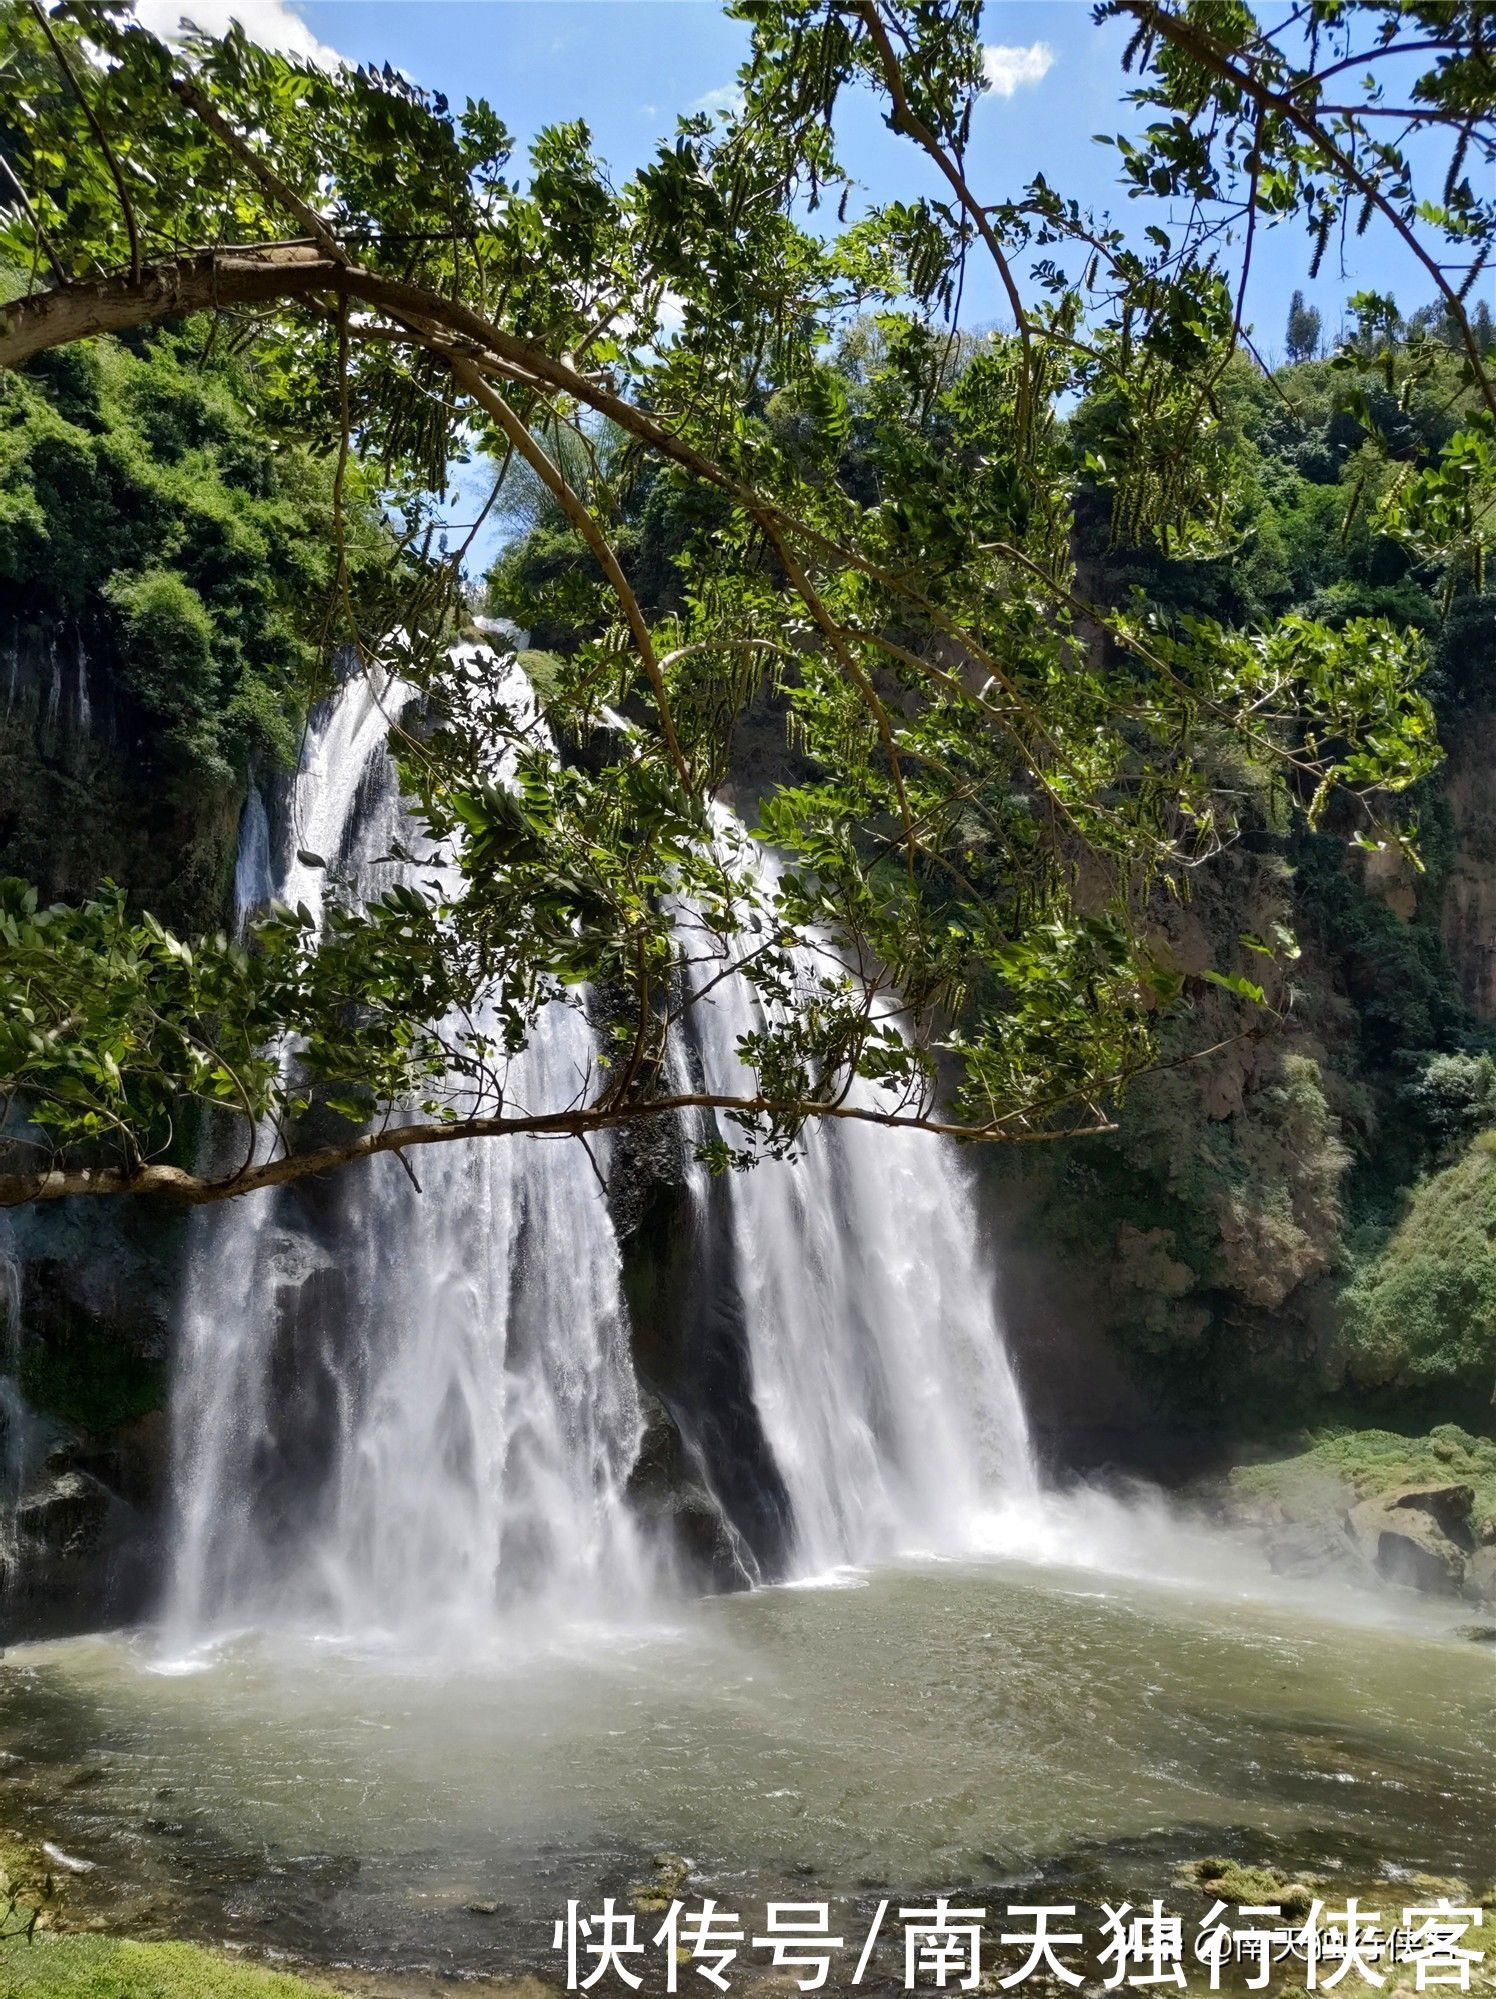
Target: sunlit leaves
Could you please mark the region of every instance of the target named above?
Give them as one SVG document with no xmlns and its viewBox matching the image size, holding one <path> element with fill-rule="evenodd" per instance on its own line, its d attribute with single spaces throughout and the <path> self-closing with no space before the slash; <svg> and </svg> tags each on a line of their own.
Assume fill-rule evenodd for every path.
<svg viewBox="0 0 1496 1999">
<path fill-rule="evenodd" d="M 743 1046 L 764 1100 L 743 1129 L 772 1150 L 795 1144 L 805 1102 L 837 1099 L 860 1073 L 928 1112 L 940 1049 L 961 1118 L 991 1133 L 1095 1121 L 1150 1055 L 1158 1016 L 1191 990 L 1158 941 L 1157 908 L 1240 834 L 1250 814 L 1324 816 L 1332 791 L 1352 793 L 1364 835 L 1437 756 L 1417 643 L 1382 619 L 1293 617 L 1255 633 L 1145 605 L 1116 613 L 1076 561 L 1077 520 L 1103 512 L 1113 540 L 1211 562 L 1244 548 L 1262 512 L 1228 390 L 1246 335 L 1243 276 L 1225 253 L 1227 225 L 1298 217 L 1322 249 L 1335 222 L 1435 232 L 1477 274 L 1494 222 L 1463 157 L 1486 157 L 1491 91 L 1460 9 L 1414 6 L 1442 42 L 1416 103 L 1469 125 L 1433 191 L 1370 120 L 1324 99 L 1315 67 L 1392 16 L 1312 0 L 1289 46 L 1238 0 L 1176 6 L 1126 0 L 1147 130 L 1116 142 L 1123 188 L 1175 211 L 1128 232 L 1047 185 L 975 190 L 967 150 L 983 69 L 974 0 L 741 0 L 753 43 L 730 110 L 685 115 L 634 179 L 615 186 L 580 122 L 545 128 L 520 160 L 494 108 L 449 105 L 386 68 L 328 75 L 227 36 L 173 54 L 101 0 L 71 0 L 52 15 L 106 146 L 26 6 L 7 0 L 0 21 L 26 111 L 0 133 L 31 206 L 6 210 L 0 252 L 31 291 L 127 267 L 132 227 L 150 260 L 226 243 L 316 242 L 334 264 L 314 295 L 267 301 L 253 328 L 258 419 L 321 446 L 401 518 L 414 579 L 398 617 L 352 603 L 346 508 L 333 538 L 327 631 L 395 670 L 420 696 L 394 753 L 428 851 L 366 909 L 272 913 L 249 947 L 183 945 L 146 929 L 114 898 L 62 915 L 25 911 L 24 1008 L 49 981 L 62 1010 L 12 1049 L 14 1080 L 63 1141 L 143 1154 L 166 1143 L 177 1096 L 238 1103 L 244 1117 L 296 1114 L 314 1087 L 344 1117 L 413 1100 L 441 1119 L 496 1093 L 543 1005 L 586 993 L 607 1013 L 608 1090 L 651 1092 L 668 1071 L 695 943 L 756 989 L 764 1022 Z M 1391 301 L 1367 295 L 1339 377 L 1367 456 L 1350 503 L 1457 589 L 1488 539 L 1492 444 L 1457 284 L 1443 325 L 1403 340 Z M 512 533 L 488 605 L 533 634 L 534 702 L 499 653 L 450 648 L 452 594 L 432 497 L 477 448 L 503 468 L 496 512 Z M 212 653 L 186 583 L 159 561 L 117 595 L 172 690 L 207 682 Z M 869 207 L 837 158 L 836 134 L 860 94 L 920 153 L 935 191 Z M 785 872 L 755 888 L 713 846 L 707 799 L 745 774 Z M 1387 423 L 1455 368 L 1448 439 L 1432 463 Z M 982 332 L 955 323 L 971 258 L 994 264 L 1011 323 Z M 1268 987 L 1226 968 L 1213 983 L 1246 1006 Z M 113 999 L 83 991 L 97 962 L 122 968 Z M 159 1021 L 135 1006 L 161 965 Z M 1267 935 L 1242 949 L 1287 957 L 1292 941 Z M 18 500 L 0 534 L 27 532 Z M 1219 781 L 1228 750 L 1247 776 Z"/>
</svg>

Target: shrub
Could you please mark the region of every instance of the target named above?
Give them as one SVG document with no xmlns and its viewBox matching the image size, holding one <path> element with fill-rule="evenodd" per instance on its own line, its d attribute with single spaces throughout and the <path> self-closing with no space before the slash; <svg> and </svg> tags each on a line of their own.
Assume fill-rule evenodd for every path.
<svg viewBox="0 0 1496 1999">
<path fill-rule="evenodd" d="M 1457 1162 L 1415 1188 L 1402 1218 L 1378 1251 L 1361 1263 L 1342 1294 L 1346 1348 L 1351 1377 L 1360 1385 L 1439 1386 L 1466 1393 L 1488 1388 L 1496 1362 L 1496 1133 L 1481 1133 Z"/>
</svg>

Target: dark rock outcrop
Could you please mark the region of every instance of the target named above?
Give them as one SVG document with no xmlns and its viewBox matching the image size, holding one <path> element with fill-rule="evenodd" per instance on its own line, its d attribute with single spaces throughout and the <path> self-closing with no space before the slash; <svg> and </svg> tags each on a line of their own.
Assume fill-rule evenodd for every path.
<svg viewBox="0 0 1496 1999">
<path fill-rule="evenodd" d="M 756 1579 L 758 1564 L 732 1527 L 674 1419 L 658 1396 L 648 1392 L 643 1396 L 644 1436 L 628 1486 L 630 1503 L 655 1538 L 671 1551 L 683 1581 L 705 1590 L 729 1591 L 744 1588 Z"/>
</svg>

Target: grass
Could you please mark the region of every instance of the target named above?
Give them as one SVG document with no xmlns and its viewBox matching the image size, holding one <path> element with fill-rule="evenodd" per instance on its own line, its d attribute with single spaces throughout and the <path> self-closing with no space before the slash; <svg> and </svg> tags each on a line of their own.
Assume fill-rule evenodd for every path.
<svg viewBox="0 0 1496 1999">
<path fill-rule="evenodd" d="M 42 1931 L 31 1943 L 19 1937 L 0 1943 L 0 1993 L 7 1999 L 334 1999 L 334 1989 L 321 1982 L 247 1962 L 234 1961 L 192 1943 L 146 1942 L 78 1933 L 54 1934 Z"/>
</svg>

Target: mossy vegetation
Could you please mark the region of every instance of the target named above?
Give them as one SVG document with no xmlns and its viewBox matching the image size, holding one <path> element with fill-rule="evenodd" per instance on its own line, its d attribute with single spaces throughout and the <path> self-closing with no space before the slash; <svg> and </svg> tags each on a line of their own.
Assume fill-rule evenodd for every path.
<svg viewBox="0 0 1496 1999">
<path fill-rule="evenodd" d="M 301 709 L 318 666 L 318 637 L 337 563 L 330 464 L 278 435 L 264 420 L 275 384 L 258 379 L 252 360 L 225 361 L 212 354 L 204 330 L 189 328 L 128 346 L 108 339 L 45 357 L 23 373 L 8 372 L 0 388 L 0 610 L 53 636 L 70 626 L 93 654 L 106 659 L 143 728 L 140 737 L 164 782 L 185 794 L 231 780 L 254 755 L 285 763 L 295 754 Z M 353 589 L 380 580 L 392 548 L 371 507 L 354 508 L 349 551 Z"/>
<path fill-rule="evenodd" d="M 197 1945 L 183 1942 L 147 1942 L 88 1934 L 39 1932 L 33 1941 L 19 1938 L 0 1943 L 0 1985 L 9 1999 L 332 1999 L 334 1988 L 318 1980 L 226 1957 Z"/>
<path fill-rule="evenodd" d="M 1236 1469 L 1230 1481 L 1240 1498 L 1272 1501 L 1289 1518 L 1312 1518 L 1327 1505 L 1341 1506 L 1348 1494 L 1358 1501 L 1412 1486 L 1468 1485 L 1475 1496 L 1469 1522 L 1477 1540 L 1496 1534 L 1496 1441 L 1478 1437 L 1453 1424 L 1440 1424 L 1425 1435 L 1405 1435 L 1382 1429 L 1329 1429 L 1307 1436 L 1301 1449 L 1287 1455 Z"/>
<path fill-rule="evenodd" d="M 1248 1865 L 1230 1858 L 1208 1857 L 1188 1866 L 1184 1871 L 1186 1879 L 1219 1900 L 1234 1906 L 1277 1907 L 1288 1919 L 1308 1916 L 1314 1898 L 1312 1885 L 1286 1876 L 1269 1867 Z"/>
<path fill-rule="evenodd" d="M 1353 1379 L 1372 1385 L 1401 1382 L 1417 1390 L 1435 1384 L 1456 1392 L 1489 1393 L 1496 1370 L 1496 1130 L 1481 1132 L 1456 1162 L 1414 1188 L 1401 1219 L 1375 1252 L 1361 1260 L 1343 1294 L 1346 1342 Z"/>
<path fill-rule="evenodd" d="M 237 811 L 250 770 L 289 765 L 297 753 L 304 710 L 326 667 L 324 638 L 337 565 L 332 461 L 281 431 L 276 383 L 249 354 L 226 360 L 202 325 L 64 350 L 0 377 L 0 638 L 9 697 L 0 720 L 0 759 L 8 777 L 0 803 L 0 870 L 36 881 L 47 897 L 85 898 L 109 875 L 168 923 L 206 928 L 219 923 L 233 858 Z M 345 522 L 350 600 L 361 605 L 389 586 L 395 546 L 363 473 L 352 471 Z"/>
</svg>

